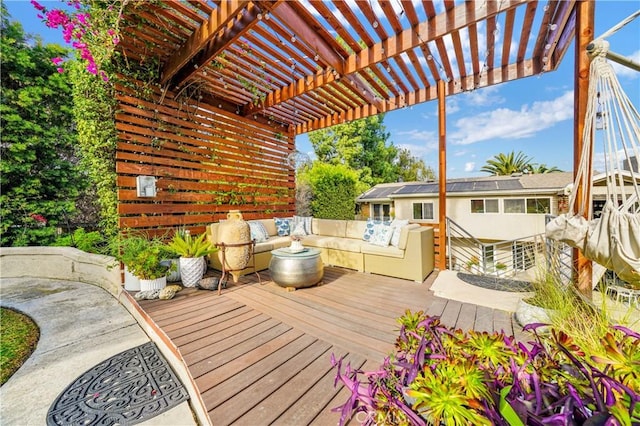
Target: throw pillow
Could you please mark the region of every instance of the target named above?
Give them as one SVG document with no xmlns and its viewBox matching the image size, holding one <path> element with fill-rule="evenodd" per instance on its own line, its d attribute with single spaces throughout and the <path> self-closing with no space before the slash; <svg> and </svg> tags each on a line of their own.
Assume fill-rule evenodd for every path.
<svg viewBox="0 0 640 426">
<path fill-rule="evenodd" d="M 292 235 L 311 235 L 311 225 L 313 217 L 309 216 L 310 217 L 295 216 L 294 214 L 293 218 Z M 294 233 L 295 230 L 298 230 L 298 233 Z"/>
<path fill-rule="evenodd" d="M 381 223 L 374 225 L 374 233 L 370 241 L 372 244 L 385 247 L 388 246 L 393 234 L 393 229 L 390 225 Z"/>
<path fill-rule="evenodd" d="M 266 241 L 269 237 L 268 233 L 266 229 L 262 223 L 257 221 L 249 221 L 248 223 L 250 228 L 251 238 L 258 243 Z"/>
<path fill-rule="evenodd" d="M 398 247 L 402 228 L 403 227 L 409 224 L 409 220 L 404 220 L 394 219 L 391 224 L 391 226 L 393 229 L 393 234 L 391 239 L 390 244 L 395 247 Z"/>
<path fill-rule="evenodd" d="M 371 243 L 371 239 L 374 234 L 374 229 L 375 225 L 379 224 L 390 225 L 390 222 L 386 221 L 384 222 L 380 220 L 376 220 L 369 218 L 368 218 L 363 236 L 363 240 Z"/>
<path fill-rule="evenodd" d="M 286 236 L 290 235 L 291 230 L 291 226 L 290 219 L 286 218 L 274 218 L 274 220 L 277 231 L 278 236 Z"/>
</svg>

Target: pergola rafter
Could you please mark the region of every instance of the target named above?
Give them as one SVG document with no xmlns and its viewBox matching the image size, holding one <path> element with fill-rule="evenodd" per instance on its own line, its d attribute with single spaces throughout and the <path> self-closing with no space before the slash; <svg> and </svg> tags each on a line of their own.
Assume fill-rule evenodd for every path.
<svg viewBox="0 0 640 426">
<path fill-rule="evenodd" d="M 411 0 L 301 1 L 266 0 L 200 0 L 141 5 L 124 22 L 122 47 L 129 58 L 144 58 L 151 54 L 161 61 L 160 83 L 173 90 L 197 82 L 212 100 L 245 117 L 274 117 L 285 126 L 291 126 L 299 133 L 436 99 L 435 83 L 445 79 L 446 96 L 554 70 L 566 52 L 574 33 L 576 1 L 538 0 L 465 1 L 448 0 L 438 4 L 428 0 L 418 4 Z"/>
</svg>

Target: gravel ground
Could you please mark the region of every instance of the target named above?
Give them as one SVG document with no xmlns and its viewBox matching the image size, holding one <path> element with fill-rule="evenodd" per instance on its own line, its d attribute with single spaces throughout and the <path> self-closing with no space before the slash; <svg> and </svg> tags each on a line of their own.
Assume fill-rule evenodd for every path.
<svg viewBox="0 0 640 426">
<path fill-rule="evenodd" d="M 533 291 L 531 282 L 492 277 L 470 274 L 459 272 L 457 275 L 459 279 L 469 284 L 488 289 L 511 292 L 528 292 Z"/>
</svg>

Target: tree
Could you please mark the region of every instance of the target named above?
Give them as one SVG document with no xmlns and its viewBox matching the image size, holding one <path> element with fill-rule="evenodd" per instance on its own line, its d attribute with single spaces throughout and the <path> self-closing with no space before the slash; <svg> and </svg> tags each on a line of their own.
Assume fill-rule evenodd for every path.
<svg viewBox="0 0 640 426">
<path fill-rule="evenodd" d="M 435 179 L 435 173 L 430 167 L 426 166 L 423 160 L 413 156 L 409 150 L 405 148 L 399 150 L 396 162 L 399 177 L 403 182 L 420 181 Z"/>
<path fill-rule="evenodd" d="M 2 193 L 0 199 L 2 220 L 0 227 L 2 245 L 47 245 L 54 239 L 56 226 L 61 225 L 75 210 L 75 200 L 84 182 L 76 164 L 77 159 L 74 147 L 76 139 L 72 116 L 71 88 L 65 75 L 58 73 L 51 58 L 66 56 L 68 51 L 57 45 L 43 45 L 41 41 L 27 36 L 19 22 L 10 22 L 5 5 L 1 5 L 1 49 L 2 63 L 0 105 L 0 127 L 2 131 L 0 154 L 2 160 L 0 164 Z"/>
<path fill-rule="evenodd" d="M 555 166 L 548 167 L 546 164 L 542 163 L 539 164 L 535 163 L 531 164 L 531 168 L 528 170 L 532 173 L 537 174 L 543 174 L 557 172 L 562 172 L 562 170 Z"/>
<path fill-rule="evenodd" d="M 382 182 L 397 182 L 398 175 L 397 168 L 394 163 L 399 151 L 392 143 L 388 144 L 389 133 L 387 132 L 383 123 L 384 115 L 373 116 L 310 133 L 309 138 L 315 152 L 318 161 L 335 165 L 342 164 L 351 169 L 358 171 L 360 180 L 369 187 Z"/>
<path fill-rule="evenodd" d="M 342 164 L 333 165 L 315 161 L 312 167 L 303 169 L 299 174 L 297 185 L 307 188 L 310 193 L 310 214 L 315 217 L 327 219 L 354 219 L 355 211 L 355 199 L 359 193 L 358 186 L 358 177 L 355 171 Z"/>
<path fill-rule="evenodd" d="M 513 151 L 508 154 L 500 153 L 495 155 L 493 159 L 489 159 L 485 165 L 479 170 L 493 175 L 510 175 L 513 173 L 521 173 L 532 168 L 532 159 L 520 151 L 517 154 Z"/>
</svg>

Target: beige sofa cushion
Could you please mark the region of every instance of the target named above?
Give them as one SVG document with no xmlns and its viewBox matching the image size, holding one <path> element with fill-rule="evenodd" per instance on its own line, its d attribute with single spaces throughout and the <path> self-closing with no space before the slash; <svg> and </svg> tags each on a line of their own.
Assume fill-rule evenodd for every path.
<svg viewBox="0 0 640 426">
<path fill-rule="evenodd" d="M 385 247 L 380 246 L 365 242 L 362 242 L 361 249 L 362 253 L 367 254 L 371 254 L 397 258 L 404 258 L 405 251 L 390 245 Z"/>
<path fill-rule="evenodd" d="M 318 235 L 338 237 L 345 237 L 346 233 L 346 229 L 347 221 L 343 220 L 323 219 L 315 219 L 315 217 L 312 221 L 312 230 L 313 234 Z"/>
<path fill-rule="evenodd" d="M 284 236 L 286 237 L 272 236 L 267 241 L 256 244 L 254 251 L 256 253 L 260 253 L 273 250 L 279 248 L 288 247 L 291 243 L 290 237 Z"/>
<path fill-rule="evenodd" d="M 324 235 L 316 235 L 312 234 L 312 235 L 303 236 L 301 241 L 304 247 L 305 246 L 321 248 L 328 248 L 329 242 L 337 237 L 326 236 Z"/>
<path fill-rule="evenodd" d="M 261 219 L 258 221 L 262 222 L 269 235 L 269 236 L 273 236 L 277 235 L 277 229 L 275 225 L 275 223 L 273 219 Z"/>
<path fill-rule="evenodd" d="M 411 224 L 401 227 L 401 231 L 399 243 L 397 248 L 401 250 L 403 250 L 406 248 L 408 237 L 409 230 L 421 228 L 419 224 Z"/>
<path fill-rule="evenodd" d="M 358 221 L 354 220 L 352 221 L 347 221 L 346 228 L 346 237 L 349 238 L 362 240 L 366 227 L 367 221 Z"/>
<path fill-rule="evenodd" d="M 359 253 L 361 252 L 361 245 L 364 241 L 353 239 L 335 237 L 325 241 L 325 247 L 328 248 L 337 250 L 344 251 Z"/>
</svg>

